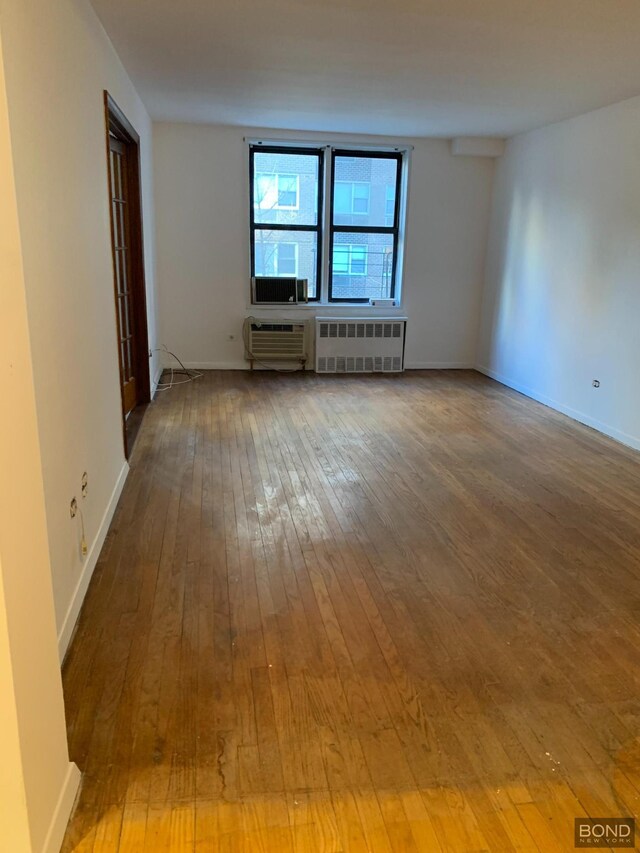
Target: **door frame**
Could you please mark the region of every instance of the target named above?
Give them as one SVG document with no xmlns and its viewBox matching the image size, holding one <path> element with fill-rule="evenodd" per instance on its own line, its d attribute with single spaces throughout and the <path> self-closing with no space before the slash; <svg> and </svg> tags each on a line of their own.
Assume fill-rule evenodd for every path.
<svg viewBox="0 0 640 853">
<path fill-rule="evenodd" d="M 116 338 L 118 338 L 118 327 L 115 258 L 115 239 L 111 198 L 111 165 L 109 141 L 111 132 L 127 147 L 127 175 L 130 198 L 129 212 L 130 234 L 131 289 L 133 306 L 134 338 L 134 349 L 133 358 L 135 370 L 137 397 L 137 407 L 150 403 L 151 393 L 145 275 L 140 160 L 140 137 L 108 91 L 104 89 L 105 130 L 110 230 L 113 267 L 115 323 Z M 122 358 L 118 339 L 117 343 L 123 433 L 125 455 L 128 460 L 132 447 L 127 431 L 122 384 Z"/>
</svg>

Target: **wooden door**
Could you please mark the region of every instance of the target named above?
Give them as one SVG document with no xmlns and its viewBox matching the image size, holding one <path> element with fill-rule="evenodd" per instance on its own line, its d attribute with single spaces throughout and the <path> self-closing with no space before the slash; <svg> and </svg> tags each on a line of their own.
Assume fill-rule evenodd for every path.
<svg viewBox="0 0 640 853">
<path fill-rule="evenodd" d="M 117 330 L 118 334 L 120 373 L 123 411 L 125 418 L 138 404 L 136 372 L 136 357 L 137 347 L 132 285 L 131 230 L 131 196 L 128 177 L 130 172 L 128 160 L 127 144 L 110 134 L 109 139 L 112 239 Z"/>
</svg>

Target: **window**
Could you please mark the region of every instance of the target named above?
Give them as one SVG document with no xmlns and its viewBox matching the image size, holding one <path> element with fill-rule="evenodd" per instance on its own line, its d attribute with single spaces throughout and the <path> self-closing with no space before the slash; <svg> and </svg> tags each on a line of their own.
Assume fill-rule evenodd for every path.
<svg viewBox="0 0 640 853">
<path fill-rule="evenodd" d="M 272 146 L 252 146 L 250 150 L 250 166 L 252 193 L 251 214 L 251 276 L 294 276 L 308 279 L 309 299 L 317 301 L 319 294 L 318 283 L 321 277 L 323 152 L 319 149 L 287 148 Z"/>
<path fill-rule="evenodd" d="M 293 276 L 298 277 L 298 244 L 280 241 L 267 236 L 261 231 L 255 245 L 255 276 Z"/>
<path fill-rule="evenodd" d="M 299 183 L 299 177 L 296 175 L 277 175 L 278 199 L 278 209 L 298 209 Z"/>
<path fill-rule="evenodd" d="M 372 298 L 394 297 L 399 229 L 399 207 L 402 155 L 394 152 L 361 152 L 333 150 L 332 171 L 333 179 L 330 222 L 331 264 L 328 286 L 328 301 L 341 302 L 367 302 Z"/>
<path fill-rule="evenodd" d="M 299 176 L 294 174 L 262 174 L 256 175 L 255 202 L 260 210 L 294 210 L 299 208 Z"/>
<path fill-rule="evenodd" d="M 334 244 L 333 251 L 333 270 L 336 275 L 367 275 L 368 247 L 365 245 L 339 244 Z"/>
<path fill-rule="evenodd" d="M 341 216 L 354 214 L 356 215 L 361 214 L 365 215 L 369 213 L 370 184 L 366 183 L 355 183 L 353 182 L 335 181 L 334 206 L 334 213 Z"/>
<path fill-rule="evenodd" d="M 278 250 L 277 259 L 277 275 L 288 276 L 297 276 L 297 267 L 298 245 L 294 243 L 283 243 L 277 245 Z"/>
<path fill-rule="evenodd" d="M 403 154 L 395 150 L 358 150 L 259 144 L 250 144 L 250 182 L 251 274 L 255 276 L 294 276 L 308 279 L 310 300 L 329 302 L 368 302 L 373 298 L 395 297 L 401 222 L 401 196 Z M 329 174 L 324 174 L 324 150 L 330 151 Z M 328 246 L 328 258 L 323 269 L 322 245 Z M 323 206 L 323 188 L 326 184 L 328 195 L 327 204 Z"/>
<path fill-rule="evenodd" d="M 386 187 L 385 208 L 385 224 L 388 226 L 393 226 L 395 215 L 395 187 L 388 186 Z"/>
</svg>

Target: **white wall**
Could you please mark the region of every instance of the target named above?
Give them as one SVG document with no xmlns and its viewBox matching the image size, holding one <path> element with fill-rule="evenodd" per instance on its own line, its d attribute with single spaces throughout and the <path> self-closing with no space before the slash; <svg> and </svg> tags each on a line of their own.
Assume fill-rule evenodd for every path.
<svg viewBox="0 0 640 853">
<path fill-rule="evenodd" d="M 640 448 L 640 97 L 513 138 L 497 167 L 478 358 L 479 367 L 500 380 L 628 444 Z M 592 388 L 593 378 L 601 381 L 599 389 Z"/>
<path fill-rule="evenodd" d="M 141 136 L 149 322 L 152 347 L 155 339 L 151 127 L 148 115 L 87 0 L 0 0 L 0 14 L 4 43 L 7 88 L 36 389 L 56 615 L 62 650 L 68 640 L 88 578 L 99 548 L 118 485 L 123 483 L 124 464 L 107 189 L 103 90 L 107 88 Z M 83 471 L 89 474 L 89 496 L 82 504 L 90 553 L 85 561 L 80 554 L 78 523 L 70 521 L 69 502 L 75 494 L 80 501 L 80 482 Z"/>
<path fill-rule="evenodd" d="M 79 771 L 68 759 L 61 678 L 59 670 L 38 433 L 23 270 L 5 88 L 3 56 L 0 43 L 0 287 L 0 369 L 2 377 L 0 435 L 0 850 L 18 853 L 58 851 L 79 781 Z"/>
<path fill-rule="evenodd" d="M 190 364 L 206 367 L 245 367 L 240 325 L 247 314 L 265 314 L 249 304 L 248 151 L 242 137 L 327 139 L 319 134 L 183 124 L 154 124 L 154 181 L 156 205 L 157 275 L 160 324 L 159 340 Z M 404 140 L 369 137 L 345 137 L 349 140 L 381 144 L 407 142 L 413 143 L 402 310 L 409 317 L 406 359 L 409 366 L 469 366 L 475 362 L 478 316 L 480 309 L 493 168 L 493 160 L 452 156 L 446 140 Z M 347 308 L 317 309 L 323 313 L 347 314 Z M 316 310 L 303 310 L 298 316 L 311 317 Z M 350 312 L 362 314 L 362 307 Z"/>
</svg>

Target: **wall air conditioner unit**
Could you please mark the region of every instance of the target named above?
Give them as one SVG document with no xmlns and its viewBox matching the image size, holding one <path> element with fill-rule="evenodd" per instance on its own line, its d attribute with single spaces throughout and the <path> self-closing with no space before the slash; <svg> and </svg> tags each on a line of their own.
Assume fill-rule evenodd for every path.
<svg viewBox="0 0 640 853">
<path fill-rule="evenodd" d="M 281 361 L 298 361 L 304 370 L 307 359 L 307 336 L 306 331 L 307 325 L 304 321 L 276 320 L 263 320 L 251 316 L 245 320 L 244 328 L 245 356 L 249 361 L 252 371 L 256 362 L 268 365 L 272 362 Z"/>
<path fill-rule="evenodd" d="M 272 277 L 256 276 L 251 279 L 251 286 L 252 304 L 296 304 L 308 302 L 308 280 L 291 277 Z"/>
<path fill-rule="evenodd" d="M 338 318 L 316 317 L 316 353 L 315 370 L 320 373 L 347 373 L 400 372 L 404 370 L 404 351 L 407 317 L 365 318 Z"/>
</svg>

